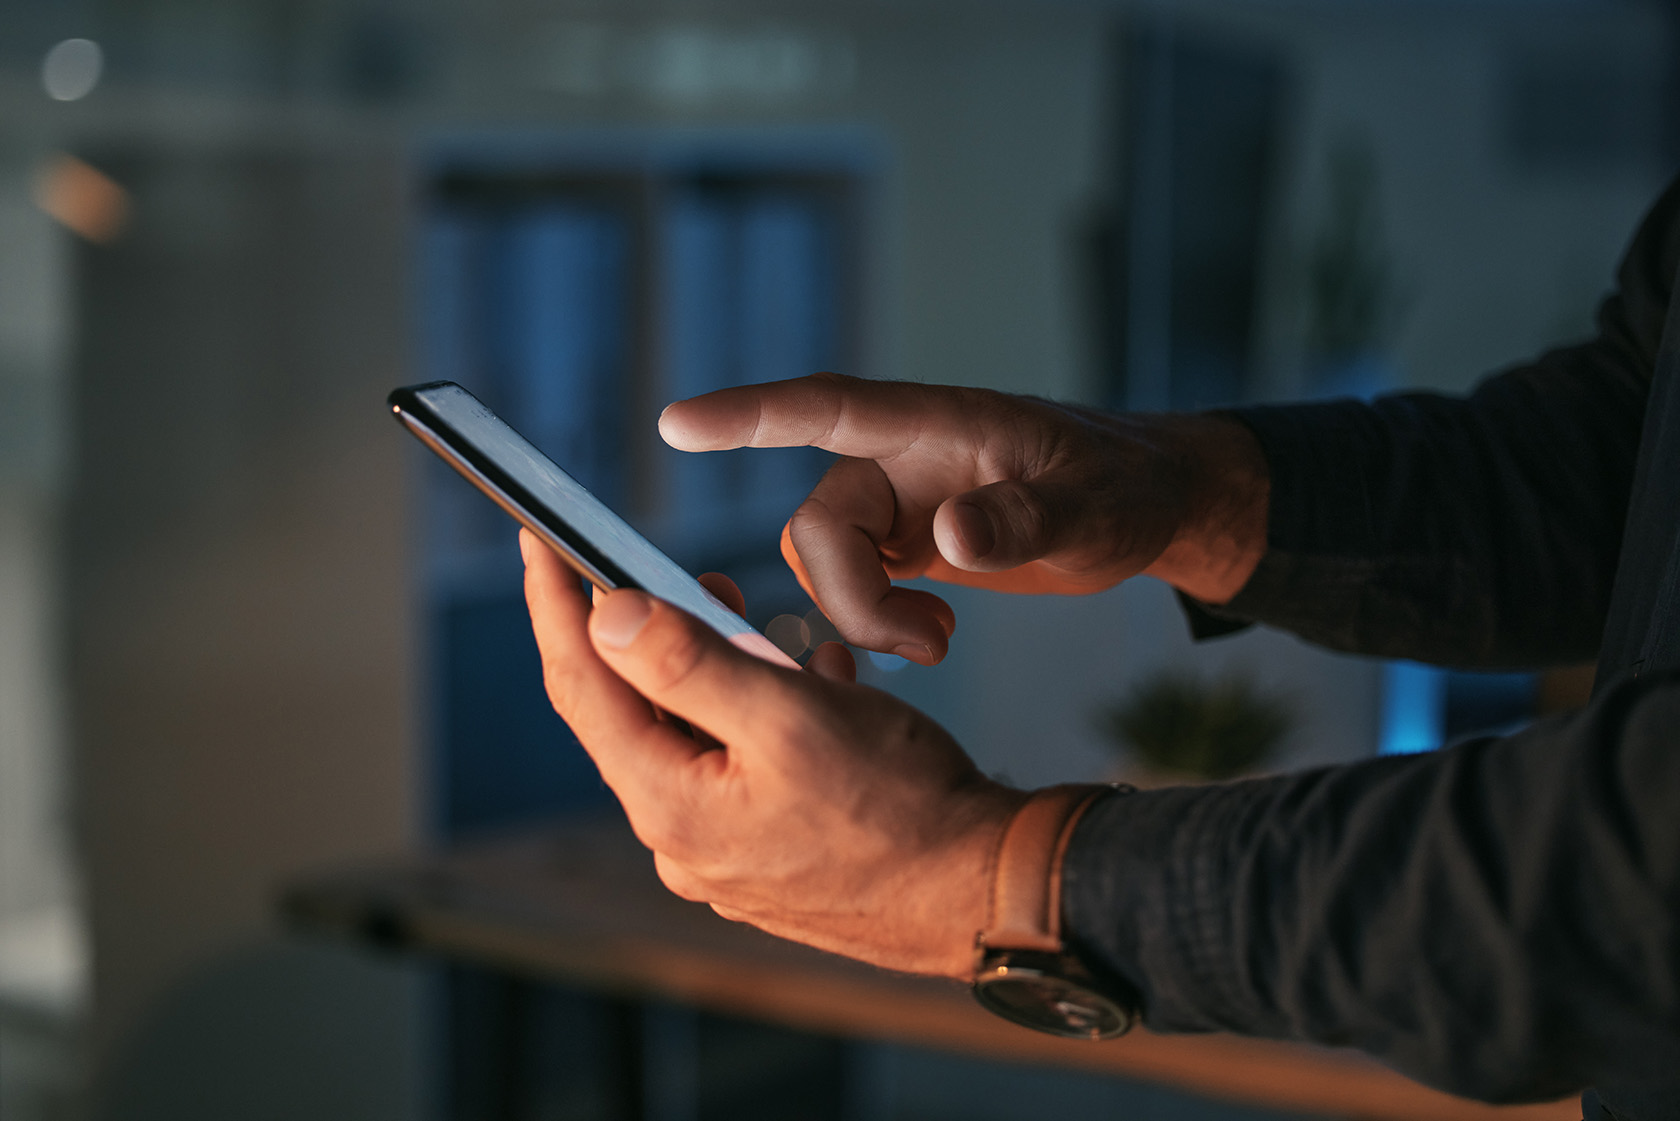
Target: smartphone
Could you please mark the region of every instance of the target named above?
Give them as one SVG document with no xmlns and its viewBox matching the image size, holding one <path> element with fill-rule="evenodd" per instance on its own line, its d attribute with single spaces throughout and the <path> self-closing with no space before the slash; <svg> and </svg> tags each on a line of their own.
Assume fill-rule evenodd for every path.
<svg viewBox="0 0 1680 1121">
<path fill-rule="evenodd" d="M 557 551 L 570 566 L 602 590 L 639 589 L 691 613 L 744 650 L 773 663 L 798 668 L 794 660 L 717 599 L 696 580 L 459 384 L 441 381 L 394 389 L 387 398 L 394 415 L 421 441 L 514 518 Z"/>
</svg>

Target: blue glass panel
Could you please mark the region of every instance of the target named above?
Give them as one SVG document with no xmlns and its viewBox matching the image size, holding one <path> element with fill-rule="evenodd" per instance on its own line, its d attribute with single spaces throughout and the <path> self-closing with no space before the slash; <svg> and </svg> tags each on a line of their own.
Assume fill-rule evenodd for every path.
<svg viewBox="0 0 1680 1121">
<path fill-rule="evenodd" d="M 1432 750 L 1474 734 L 1505 733 L 1519 728 L 1534 718 L 1538 695 L 1538 679 L 1534 674 L 1451 671 L 1409 662 L 1391 662 L 1384 667 L 1379 754 L 1401 754 Z"/>
<path fill-rule="evenodd" d="M 623 217 L 600 208 L 558 203 L 442 211 L 421 237 L 425 374 L 462 382 L 610 503 L 622 499 L 626 469 L 622 437 L 629 313 L 629 234 Z M 426 517 L 436 715 L 434 805 L 439 828 L 446 837 L 506 826 L 611 799 L 587 757 L 547 701 L 522 596 L 513 522 L 442 464 L 428 463 Z"/>
<path fill-rule="evenodd" d="M 600 780 L 596 768 L 545 698 L 540 664 L 523 598 L 515 594 L 488 599 L 455 601 L 441 606 L 434 620 L 438 665 L 435 673 L 444 686 L 439 728 L 443 749 L 439 774 L 439 827 L 447 838 L 534 821 L 565 811 L 611 804 L 612 795 Z"/>
<path fill-rule="evenodd" d="M 781 191 L 715 191 L 697 189 L 681 193 L 666 216 L 666 396 L 676 400 L 719 388 L 801 376 L 837 366 L 839 267 L 833 220 L 822 200 Z M 669 509 L 681 532 L 699 540 L 703 551 L 717 551 L 717 526 L 735 526 L 741 533 L 759 535 L 772 530 L 790 515 L 818 477 L 827 458 L 806 448 L 779 451 L 731 452 L 667 457 Z"/>
<path fill-rule="evenodd" d="M 627 315 L 627 235 L 620 220 L 611 215 L 574 208 L 551 207 L 521 215 L 508 221 L 501 242 L 504 302 L 501 314 L 507 418 L 609 506 L 621 499 L 624 453 L 622 427 Z"/>
</svg>

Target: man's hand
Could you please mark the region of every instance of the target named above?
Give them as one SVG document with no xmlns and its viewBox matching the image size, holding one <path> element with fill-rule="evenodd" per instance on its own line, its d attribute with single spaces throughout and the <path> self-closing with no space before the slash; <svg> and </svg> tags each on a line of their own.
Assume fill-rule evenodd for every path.
<svg viewBox="0 0 1680 1121">
<path fill-rule="evenodd" d="M 1025 796 L 987 780 L 943 729 L 891 696 L 851 682 L 850 657 L 835 643 L 812 655 L 818 673 L 779 667 L 744 653 L 688 614 L 638 591 L 619 591 L 602 596 L 592 611 L 578 580 L 548 547 L 522 530 L 526 592 L 549 695 L 619 798 L 639 838 L 654 851 L 659 875 L 671 891 L 778 935 L 898 970 L 964 977 L 971 971 L 974 934 L 984 926 L 990 856 L 1003 826 Z M 738 592 L 712 581 L 713 593 L 739 607 Z M 689 735 L 659 712 L 681 716 L 699 735 Z"/>
<path fill-rule="evenodd" d="M 686 451 L 813 445 L 842 455 L 783 530 L 783 552 L 803 585 L 848 642 L 929 665 L 944 657 L 955 618 L 948 604 L 928 592 L 894 586 L 892 580 L 918 577 L 1013 592 L 1078 594 L 1102 590 L 1141 572 L 1154 575 L 1207 602 L 1224 602 L 1241 589 L 1265 548 L 1269 476 L 1257 440 L 1232 419 L 1190 415 L 1107 417 L 1035 399 L 973 389 L 881 382 L 820 374 L 801 379 L 721 390 L 669 406 L 659 421 L 661 433 L 672 446 Z"/>
</svg>

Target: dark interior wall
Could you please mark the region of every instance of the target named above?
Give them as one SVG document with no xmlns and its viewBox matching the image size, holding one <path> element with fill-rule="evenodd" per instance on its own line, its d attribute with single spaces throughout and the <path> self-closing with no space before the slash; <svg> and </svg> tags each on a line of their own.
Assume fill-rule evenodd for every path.
<svg viewBox="0 0 1680 1121">
<path fill-rule="evenodd" d="M 283 1082 L 292 1093 L 321 1097 L 322 1085 L 273 1035 L 320 970 L 273 956 L 275 888 L 290 874 L 410 846 L 415 835 L 413 659 L 404 479 L 408 448 L 382 409 L 382 394 L 405 376 L 404 202 L 395 159 L 350 143 L 243 150 L 110 152 L 100 158 L 131 190 L 135 215 L 127 236 L 109 247 L 89 246 L 79 255 L 73 473 L 65 553 L 79 825 L 95 962 L 94 1038 L 112 1116 L 148 1115 L 121 1072 L 163 1082 L 176 1062 L 177 1091 L 215 1081 L 199 1056 L 260 1049 L 303 1066 Z M 402 1059 L 385 1054 L 408 1031 L 403 984 L 353 971 L 331 985 L 343 995 L 341 1013 L 364 1026 L 374 1080 L 398 1070 Z M 203 1116 L 240 1116 L 238 1100 L 203 1101 Z M 256 1094 L 265 1080 L 249 1074 L 236 1094 Z M 135 1046 L 149 1056 L 143 1065 L 124 1060 Z"/>
</svg>

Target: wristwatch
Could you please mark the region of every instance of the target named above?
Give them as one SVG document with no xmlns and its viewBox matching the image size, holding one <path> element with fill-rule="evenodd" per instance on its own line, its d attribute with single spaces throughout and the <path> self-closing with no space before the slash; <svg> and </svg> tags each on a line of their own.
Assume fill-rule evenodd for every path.
<svg viewBox="0 0 1680 1121">
<path fill-rule="evenodd" d="M 1005 827 L 993 858 L 985 928 L 976 934 L 973 991 L 978 1001 L 991 1011 L 1018 1024 L 1060 1036 L 1097 1040 L 1119 1036 L 1131 1028 L 1141 1006 L 1137 994 L 1118 981 L 1096 978 L 1064 945 L 1061 934 L 1061 867 L 1078 819 L 1099 796 L 1117 788 L 1105 785 L 1064 785 L 1034 792 Z"/>
</svg>

